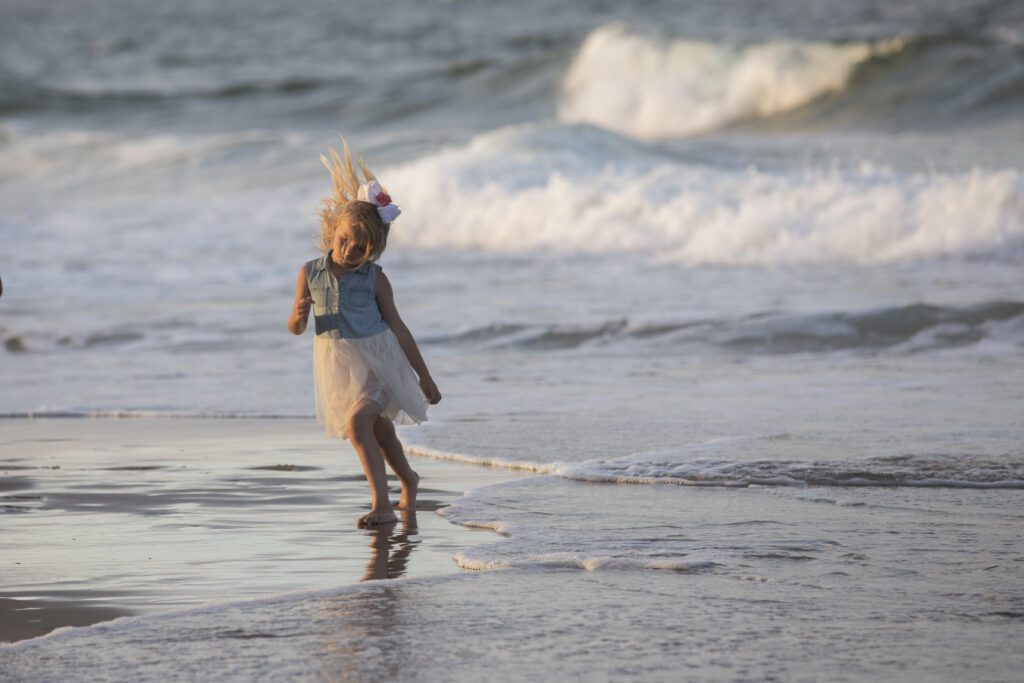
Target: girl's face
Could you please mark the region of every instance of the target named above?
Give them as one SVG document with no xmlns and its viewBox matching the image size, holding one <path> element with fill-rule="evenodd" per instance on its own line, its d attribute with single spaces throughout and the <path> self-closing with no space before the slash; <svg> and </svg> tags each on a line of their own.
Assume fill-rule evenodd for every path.
<svg viewBox="0 0 1024 683">
<path fill-rule="evenodd" d="M 337 265 L 347 268 L 358 268 L 365 260 L 369 245 L 365 236 L 359 231 L 354 230 L 348 223 L 343 223 L 336 228 L 332 242 L 332 259 Z"/>
</svg>

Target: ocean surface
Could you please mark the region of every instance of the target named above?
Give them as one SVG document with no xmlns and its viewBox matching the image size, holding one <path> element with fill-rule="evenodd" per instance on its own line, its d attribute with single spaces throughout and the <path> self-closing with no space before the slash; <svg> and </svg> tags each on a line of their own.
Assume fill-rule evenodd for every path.
<svg viewBox="0 0 1024 683">
<path fill-rule="evenodd" d="M 313 415 L 311 340 L 285 331 L 297 268 L 315 254 L 316 208 L 329 184 L 317 157 L 342 134 L 362 152 L 402 210 L 381 263 L 445 398 L 426 425 L 401 433 L 416 454 L 528 470 L 537 475 L 474 490 L 442 514 L 452 522 L 500 532 L 454 559 L 467 571 L 444 578 L 338 590 L 325 621 L 337 638 L 281 637 L 256 654 L 249 641 L 225 639 L 195 664 L 245 681 L 256 670 L 317 679 L 343 658 L 355 679 L 441 675 L 475 647 L 482 657 L 457 669 L 470 678 L 522 674 L 662 680 L 864 680 L 904 676 L 935 680 L 1013 680 L 1024 659 L 1024 193 L 1024 4 L 1010 0 L 603 2 L 236 2 L 0 1 L 0 414 L 7 416 L 303 417 Z M 46 656 L 114 639 L 162 651 L 209 626 L 216 609 L 91 629 L 30 645 Z M 229 611 L 277 634 L 307 622 L 321 598 L 291 595 Z M 381 590 L 401 596 L 401 615 L 372 611 Z M 380 652 L 416 642 L 393 669 L 381 669 Z M 96 651 L 94 665 L 116 671 L 117 655 Z"/>
</svg>

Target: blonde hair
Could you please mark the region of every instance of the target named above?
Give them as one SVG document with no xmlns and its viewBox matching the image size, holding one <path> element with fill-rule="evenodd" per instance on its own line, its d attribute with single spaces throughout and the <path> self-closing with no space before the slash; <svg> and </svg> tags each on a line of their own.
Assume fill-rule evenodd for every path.
<svg viewBox="0 0 1024 683">
<path fill-rule="evenodd" d="M 377 260 L 386 247 L 390 224 L 383 222 L 374 204 L 357 199 L 359 189 L 362 184 L 377 179 L 361 156 L 353 164 L 352 152 L 346 140 L 342 136 L 343 156 L 339 155 L 332 146 L 326 156 L 321 154 L 320 159 L 329 172 L 332 183 L 332 194 L 322 200 L 322 207 L 317 211 L 321 221 L 321 231 L 318 246 L 324 254 L 331 250 L 335 232 L 341 225 L 346 225 L 366 239 L 367 249 L 361 263 Z"/>
</svg>

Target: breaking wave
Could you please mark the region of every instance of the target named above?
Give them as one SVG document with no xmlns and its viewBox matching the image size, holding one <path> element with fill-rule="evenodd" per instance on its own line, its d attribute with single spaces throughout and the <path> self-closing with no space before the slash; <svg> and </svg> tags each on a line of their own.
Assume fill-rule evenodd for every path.
<svg viewBox="0 0 1024 683">
<path fill-rule="evenodd" d="M 476 137 L 470 144 L 438 152 L 387 171 L 388 186 L 408 210 L 402 230 L 394 235 L 395 243 L 413 247 L 515 252 L 646 254 L 660 261 L 690 265 L 717 264 L 738 266 L 813 263 L 850 263 L 869 264 L 952 257 L 1006 257 L 1024 249 L 1024 176 L 1019 169 L 907 173 L 863 163 L 856 168 L 769 169 L 716 167 L 684 162 L 667 153 L 593 128 L 540 125 L 508 128 Z"/>
<path fill-rule="evenodd" d="M 899 52 L 905 44 L 899 40 L 837 44 L 784 40 L 740 47 L 685 39 L 662 39 L 632 31 L 621 24 L 599 27 L 586 38 L 563 81 L 559 115 L 562 121 L 590 123 L 636 137 L 651 139 L 686 136 L 718 129 L 735 122 L 774 115 L 801 107 L 822 96 L 845 88 L 858 65 L 873 57 Z"/>
<path fill-rule="evenodd" d="M 1012 29 L 1005 28 L 991 35 L 950 32 L 936 35 L 913 35 L 870 41 L 828 42 L 785 39 L 746 44 L 732 44 L 642 33 L 617 23 L 593 30 L 583 42 L 562 81 L 558 113 L 564 122 L 592 124 L 643 140 L 685 137 L 803 112 L 786 123 L 800 127 L 857 124 L 890 127 L 894 124 L 916 128 L 929 124 L 944 125 L 983 112 L 1017 116 L 1024 101 L 1021 95 L 1021 58 Z"/>
</svg>

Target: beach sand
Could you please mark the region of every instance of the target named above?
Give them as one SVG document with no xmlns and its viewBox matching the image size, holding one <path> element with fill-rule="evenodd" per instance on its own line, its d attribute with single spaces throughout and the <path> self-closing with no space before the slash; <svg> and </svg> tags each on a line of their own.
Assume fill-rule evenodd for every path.
<svg viewBox="0 0 1024 683">
<path fill-rule="evenodd" d="M 356 529 L 356 519 L 369 508 L 369 489 L 350 445 L 327 439 L 310 419 L 133 419 L 4 419 L 0 431 L 0 509 L 3 515 L 3 556 L 0 565 L 0 643 L 32 638 L 64 626 L 82 626 L 123 616 L 194 606 L 212 601 L 267 596 L 288 591 L 329 588 L 365 580 L 436 575 L 460 571 L 452 558 L 455 552 L 496 537 L 491 532 L 456 526 L 435 513 L 468 489 L 524 476 L 515 472 L 418 458 L 412 461 L 423 480 L 416 510 L 389 528 L 371 531 Z M 395 501 L 400 490 L 397 480 L 391 482 Z"/>
</svg>

